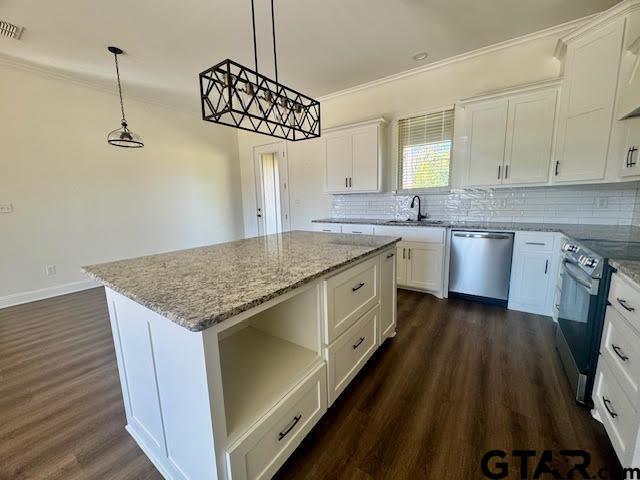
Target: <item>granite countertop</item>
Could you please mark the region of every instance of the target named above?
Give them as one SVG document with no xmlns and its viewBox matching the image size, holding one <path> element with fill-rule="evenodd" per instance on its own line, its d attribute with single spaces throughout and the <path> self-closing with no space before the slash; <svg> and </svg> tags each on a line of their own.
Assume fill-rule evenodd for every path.
<svg viewBox="0 0 640 480">
<path fill-rule="evenodd" d="M 123 260 L 84 267 L 85 272 L 97 281 L 192 331 L 201 331 L 316 279 L 357 260 L 379 251 L 400 241 L 399 237 L 332 234 L 294 231 L 286 233 L 253 238 L 215 245 Z"/>
<path fill-rule="evenodd" d="M 378 219 L 357 219 L 329 218 L 313 221 L 319 223 L 363 224 L 372 225 L 384 225 L 402 227 L 413 227 L 420 226 L 475 230 L 512 231 L 526 231 L 559 232 L 581 244 L 596 253 L 608 259 L 612 266 L 640 284 L 640 227 L 632 226 L 622 226 L 579 224 L 526 223 L 512 222 L 478 222 L 452 221 L 446 220 L 436 223 L 432 221 L 421 222 L 401 223 Z"/>
</svg>

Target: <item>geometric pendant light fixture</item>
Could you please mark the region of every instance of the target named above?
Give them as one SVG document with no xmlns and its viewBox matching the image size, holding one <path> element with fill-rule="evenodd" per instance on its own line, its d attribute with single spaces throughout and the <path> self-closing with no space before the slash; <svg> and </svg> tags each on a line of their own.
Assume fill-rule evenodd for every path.
<svg viewBox="0 0 640 480">
<path fill-rule="evenodd" d="M 109 46 L 108 49 L 114 56 L 118 89 L 119 93 L 121 112 L 122 116 L 121 123 L 121 127 L 110 132 L 107 137 L 107 141 L 110 145 L 127 148 L 140 148 L 144 146 L 144 144 L 140 136 L 131 131 L 126 120 L 123 101 L 118 61 L 118 56 L 124 52 L 119 47 Z"/>
<path fill-rule="evenodd" d="M 229 59 L 224 60 L 199 74 L 201 108 L 203 120 L 288 140 L 295 141 L 320 137 L 321 132 L 320 117 L 320 102 L 283 85 L 278 80 L 274 6 L 271 0 L 271 15 L 272 25 L 275 79 L 268 78 L 258 72 L 254 0 L 251 0 L 254 56 L 254 70 Z"/>
</svg>

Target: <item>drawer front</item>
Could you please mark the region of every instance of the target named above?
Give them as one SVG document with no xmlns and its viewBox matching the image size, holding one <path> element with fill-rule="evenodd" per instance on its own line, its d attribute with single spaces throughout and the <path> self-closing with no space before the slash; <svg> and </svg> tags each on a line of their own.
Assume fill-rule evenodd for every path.
<svg viewBox="0 0 640 480">
<path fill-rule="evenodd" d="M 516 232 L 515 237 L 515 246 L 522 251 L 531 252 L 537 252 L 544 253 L 553 252 L 555 239 L 556 235 L 552 233 L 526 232 Z"/>
<path fill-rule="evenodd" d="M 637 415 L 610 370 L 606 358 L 601 356 L 597 370 L 593 396 L 594 404 L 602 420 L 608 435 L 622 465 L 627 465 L 633 452 L 638 425 Z"/>
<path fill-rule="evenodd" d="M 625 320 L 619 315 L 615 309 L 609 306 L 607 310 L 600 351 L 606 358 L 611 371 L 615 376 L 620 386 L 624 391 L 632 404 L 637 408 L 638 392 L 640 377 L 640 337 L 627 325 Z"/>
<path fill-rule="evenodd" d="M 379 306 L 368 312 L 351 328 L 341 337 L 327 348 L 328 380 L 328 396 L 329 406 L 333 403 L 375 351 L 378 345 L 377 334 L 379 318 Z"/>
<path fill-rule="evenodd" d="M 404 227 L 384 226 L 374 226 L 375 235 L 399 236 L 405 241 L 411 241 L 429 243 L 436 243 L 440 244 L 444 243 L 445 237 L 445 229 L 437 227 L 416 227 L 408 226 Z"/>
<path fill-rule="evenodd" d="M 371 225 L 362 225 L 346 224 L 342 224 L 342 233 L 356 234 L 360 234 L 373 235 L 374 233 L 374 227 Z"/>
<path fill-rule="evenodd" d="M 231 480 L 269 479 L 287 459 L 325 412 L 327 408 L 326 395 L 326 367 L 324 363 L 317 368 L 277 406 L 262 419 L 259 424 L 236 442 L 227 452 L 227 463 L 228 475 Z"/>
<path fill-rule="evenodd" d="M 612 277 L 609 297 L 609 301 L 616 310 L 625 318 L 630 322 L 631 326 L 640 331 L 640 293 L 636 287 L 632 285 L 620 275 L 616 273 Z"/>
<path fill-rule="evenodd" d="M 314 223 L 313 226 L 314 231 L 320 232 L 341 233 L 341 226 L 340 224 L 328 223 Z"/>
<path fill-rule="evenodd" d="M 379 260 L 377 256 L 357 265 L 330 278 L 325 281 L 326 304 L 325 315 L 325 343 L 329 344 L 356 322 L 362 315 L 379 302 Z"/>
</svg>

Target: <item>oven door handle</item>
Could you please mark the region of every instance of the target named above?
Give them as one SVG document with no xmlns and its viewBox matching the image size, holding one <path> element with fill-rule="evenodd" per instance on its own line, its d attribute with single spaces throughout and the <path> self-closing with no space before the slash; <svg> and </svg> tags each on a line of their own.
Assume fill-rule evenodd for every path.
<svg viewBox="0 0 640 480">
<path fill-rule="evenodd" d="M 582 272 L 579 267 L 575 266 L 572 262 L 564 259 L 563 264 L 564 269 L 569 276 L 577 283 L 583 287 L 592 295 L 598 294 L 597 293 L 599 283 L 598 280 L 593 279 Z"/>
</svg>

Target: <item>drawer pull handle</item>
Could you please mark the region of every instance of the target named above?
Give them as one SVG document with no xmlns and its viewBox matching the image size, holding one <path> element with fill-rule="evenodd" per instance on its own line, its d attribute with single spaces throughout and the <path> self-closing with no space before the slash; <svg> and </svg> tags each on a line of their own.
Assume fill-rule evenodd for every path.
<svg viewBox="0 0 640 480">
<path fill-rule="evenodd" d="M 326 229 L 321 230 L 324 232 L 332 232 L 332 230 Z"/>
<path fill-rule="evenodd" d="M 611 402 L 610 400 L 603 396 L 602 398 L 605 408 L 609 414 L 612 418 L 615 418 L 619 415 L 614 411 L 608 406 L 612 403 Z"/>
<path fill-rule="evenodd" d="M 393 253 L 391 253 L 386 256 L 387 259 L 392 258 L 395 254 Z"/>
<path fill-rule="evenodd" d="M 357 343 L 356 343 L 352 346 L 354 350 L 355 349 L 356 349 L 364 342 L 365 338 L 366 337 L 360 337 L 360 338 Z"/>
<path fill-rule="evenodd" d="M 278 437 L 278 441 L 280 441 L 285 438 L 298 423 L 301 419 L 303 415 L 299 414 L 294 417 L 294 418 L 289 426 L 283 431 L 279 432 Z"/>
<path fill-rule="evenodd" d="M 625 362 L 630 358 L 622 353 L 621 352 L 621 348 L 618 346 L 614 344 L 611 344 L 612 348 L 619 358 L 624 362 Z"/>
<path fill-rule="evenodd" d="M 543 246 L 544 246 L 547 244 L 543 242 L 524 242 L 528 245 Z"/>
<path fill-rule="evenodd" d="M 617 298 L 617 301 L 626 311 L 631 312 L 635 311 L 635 308 L 628 305 L 627 301 L 623 299 L 619 298 Z"/>
<path fill-rule="evenodd" d="M 366 283 L 362 282 L 357 285 L 357 286 L 352 288 L 352 291 L 355 292 L 364 286 L 365 284 Z"/>
<path fill-rule="evenodd" d="M 353 231 L 350 233 L 355 234 L 361 234 L 364 232 L 360 231 Z"/>
</svg>

